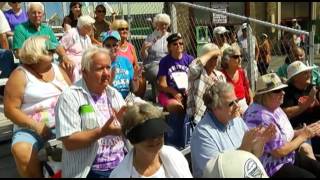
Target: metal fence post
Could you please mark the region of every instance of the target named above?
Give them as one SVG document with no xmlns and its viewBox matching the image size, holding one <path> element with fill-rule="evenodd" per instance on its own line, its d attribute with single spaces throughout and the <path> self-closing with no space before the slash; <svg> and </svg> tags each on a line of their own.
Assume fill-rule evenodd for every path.
<svg viewBox="0 0 320 180">
<path fill-rule="evenodd" d="M 309 62 L 311 66 L 314 64 L 314 44 L 315 32 L 316 26 L 314 25 L 312 25 L 311 32 L 309 34 Z"/>
<path fill-rule="evenodd" d="M 170 12 L 171 22 L 172 20 L 171 26 L 172 32 L 178 32 L 177 25 L 177 18 L 175 4 L 171 2 L 170 5 Z"/>
<path fill-rule="evenodd" d="M 131 15 L 130 8 L 130 4 L 131 3 L 127 2 L 127 15 L 128 27 L 130 33 L 131 28 Z M 129 37 L 128 38 L 130 43 L 132 43 L 131 38 L 131 32 L 130 34 L 129 32 Z"/>
<path fill-rule="evenodd" d="M 254 63 L 255 56 L 254 53 L 254 44 L 252 44 L 253 42 L 253 36 L 250 24 L 247 21 L 247 37 L 248 53 L 247 51 L 248 56 L 248 60 L 249 66 L 248 71 L 250 71 L 246 74 L 248 74 L 248 78 L 250 83 L 250 87 L 253 92 L 255 89 L 255 80 Z"/>
</svg>

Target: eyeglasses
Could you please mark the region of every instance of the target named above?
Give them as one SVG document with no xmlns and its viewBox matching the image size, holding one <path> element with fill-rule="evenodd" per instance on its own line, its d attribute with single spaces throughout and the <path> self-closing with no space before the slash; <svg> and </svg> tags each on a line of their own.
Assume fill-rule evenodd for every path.
<svg viewBox="0 0 320 180">
<path fill-rule="evenodd" d="M 282 92 L 283 90 L 284 89 L 280 89 L 272 91 L 272 93 L 277 94 Z"/>
<path fill-rule="evenodd" d="M 128 28 L 119 28 L 118 31 L 123 31 L 124 30 L 128 31 Z"/>
<path fill-rule="evenodd" d="M 237 99 L 238 100 L 234 100 L 229 103 L 228 102 L 228 107 L 233 107 L 231 106 L 237 105 L 239 100 Z"/>
<path fill-rule="evenodd" d="M 118 44 L 116 43 L 114 44 L 104 44 L 104 47 L 109 48 L 113 48 L 118 46 Z"/>
<path fill-rule="evenodd" d="M 242 55 L 233 55 L 232 58 L 236 59 L 241 58 L 242 58 Z"/>
<path fill-rule="evenodd" d="M 185 44 L 182 42 L 178 42 L 180 43 L 173 43 L 174 46 L 176 46 L 180 45 L 181 46 Z"/>
<path fill-rule="evenodd" d="M 106 11 L 102 10 L 97 10 L 98 13 L 106 13 Z"/>
</svg>

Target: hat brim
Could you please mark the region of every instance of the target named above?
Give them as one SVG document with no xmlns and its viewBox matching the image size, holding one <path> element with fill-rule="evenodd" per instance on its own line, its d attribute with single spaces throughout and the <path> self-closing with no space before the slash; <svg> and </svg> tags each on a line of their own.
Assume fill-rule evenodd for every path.
<svg viewBox="0 0 320 180">
<path fill-rule="evenodd" d="M 290 77 L 289 76 L 287 81 L 289 81 L 295 76 L 301 73 L 306 71 L 310 71 L 314 69 L 315 68 L 317 67 L 311 66 L 311 67 L 307 67 L 307 68 L 301 71 L 299 71 L 295 73 L 293 73 Z"/>
<path fill-rule="evenodd" d="M 255 92 L 255 95 L 259 95 L 271 92 L 276 90 L 283 89 L 289 86 L 285 84 L 283 84 L 279 86 L 268 90 L 257 92 Z"/>
</svg>

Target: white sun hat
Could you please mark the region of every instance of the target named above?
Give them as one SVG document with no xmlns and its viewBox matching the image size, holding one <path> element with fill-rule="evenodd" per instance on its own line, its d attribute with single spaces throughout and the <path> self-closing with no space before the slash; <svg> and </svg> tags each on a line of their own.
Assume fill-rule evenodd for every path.
<svg viewBox="0 0 320 180">
<path fill-rule="evenodd" d="M 299 74 L 300 73 L 307 71 L 311 71 L 314 67 L 310 66 L 306 66 L 303 62 L 299 61 L 296 61 L 292 63 L 288 66 L 287 70 L 288 80 L 289 82 L 291 78 Z"/>
<path fill-rule="evenodd" d="M 258 158 L 254 155 L 246 151 L 240 150 L 228 150 L 218 155 L 218 157 L 210 159 L 207 163 L 204 170 L 203 174 L 203 178 L 269 178 L 263 166 Z"/>
</svg>

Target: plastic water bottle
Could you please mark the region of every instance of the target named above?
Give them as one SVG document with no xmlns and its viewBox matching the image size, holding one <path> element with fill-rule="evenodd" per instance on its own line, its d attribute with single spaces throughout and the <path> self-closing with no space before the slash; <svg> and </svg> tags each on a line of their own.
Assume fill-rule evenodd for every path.
<svg viewBox="0 0 320 180">
<path fill-rule="evenodd" d="M 87 104 L 85 105 L 80 106 L 79 111 L 79 112 L 81 119 L 82 123 L 81 121 L 82 128 L 83 130 L 90 129 L 94 129 L 100 126 L 98 125 L 97 120 L 94 110 L 94 108 L 92 106 L 92 105 Z"/>
</svg>

